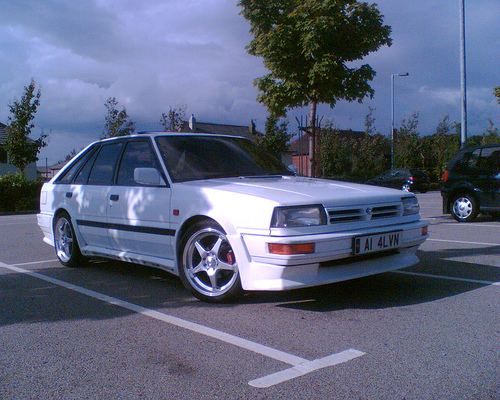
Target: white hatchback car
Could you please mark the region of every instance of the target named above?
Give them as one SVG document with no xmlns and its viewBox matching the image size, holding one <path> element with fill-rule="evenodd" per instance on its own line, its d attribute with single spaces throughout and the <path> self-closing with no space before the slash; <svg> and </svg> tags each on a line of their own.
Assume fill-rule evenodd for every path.
<svg viewBox="0 0 500 400">
<path fill-rule="evenodd" d="M 188 290 L 199 299 L 216 302 L 236 297 L 246 290 L 284 290 L 331 283 L 407 267 L 418 262 L 416 251 L 428 236 L 426 222 L 420 220 L 418 201 L 414 194 L 392 189 L 294 176 L 283 164 L 259 151 L 252 142 L 239 137 L 169 133 L 150 133 L 104 140 L 92 144 L 81 152 L 42 189 L 38 223 L 44 234 L 44 241 L 53 246 L 61 264 L 72 267 L 84 265 L 86 257 L 106 257 L 160 268 L 179 276 Z"/>
</svg>

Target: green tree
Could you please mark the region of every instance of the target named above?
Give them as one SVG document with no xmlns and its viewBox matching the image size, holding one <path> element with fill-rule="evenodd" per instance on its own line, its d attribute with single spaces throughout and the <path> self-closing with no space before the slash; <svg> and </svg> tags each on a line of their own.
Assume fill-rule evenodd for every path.
<svg viewBox="0 0 500 400">
<path fill-rule="evenodd" d="M 36 83 L 32 78 L 30 85 L 24 88 L 24 93 L 20 101 L 15 100 L 9 104 L 9 109 L 11 114 L 8 118 L 8 125 L 6 129 L 7 138 L 6 139 L 5 148 L 9 158 L 9 162 L 20 170 L 23 175 L 27 165 L 38 161 L 38 154 L 41 148 L 45 147 L 47 144 L 45 140 L 48 137 L 43 132 L 38 139 L 34 140 L 30 139 L 31 132 L 34 127 L 33 120 L 40 102 L 41 90 L 39 89 L 35 92 Z"/>
<path fill-rule="evenodd" d="M 497 101 L 500 105 L 500 87 L 496 87 L 494 90 L 494 94 L 496 98 L 497 96 Z"/>
<path fill-rule="evenodd" d="M 105 106 L 107 110 L 106 122 L 104 130 L 101 137 L 106 138 L 130 135 L 135 132 L 135 126 L 134 122 L 130 121 L 127 113 L 125 107 L 119 112 L 117 108 L 118 103 L 115 97 L 111 97 L 106 101 Z"/>
<path fill-rule="evenodd" d="M 259 147 L 268 154 L 280 160 L 281 158 L 281 154 L 288 150 L 288 143 L 292 136 L 292 135 L 288 133 L 288 121 L 284 120 L 278 125 L 279 118 L 275 116 L 271 115 L 266 118 L 265 135 L 261 134 L 257 136 L 256 141 Z"/>
<path fill-rule="evenodd" d="M 374 78 L 376 72 L 367 64 L 356 67 L 354 63 L 382 46 L 391 44 L 390 34 L 392 29 L 383 23 L 383 17 L 374 4 L 348 0 L 240 0 L 238 4 L 242 9 L 241 13 L 250 23 L 250 30 L 254 38 L 247 47 L 249 54 L 263 58 L 264 64 L 271 73 L 253 81 L 260 92 L 257 100 L 265 105 L 273 115 L 284 116 L 288 108 L 309 106 L 309 121 L 311 176 L 316 175 L 316 157 L 315 153 L 316 129 L 316 112 L 318 104 L 324 103 L 334 107 L 338 100 L 357 101 L 361 102 L 367 96 L 372 97 L 374 92 L 368 82 Z"/>
<path fill-rule="evenodd" d="M 436 133 L 424 142 L 428 143 L 426 154 L 430 155 L 432 159 L 432 164 L 429 169 L 431 174 L 435 179 L 439 179 L 441 177 L 448 162 L 451 158 L 460 148 L 460 136 L 457 134 L 456 123 L 451 123 L 448 114 L 439 122 L 436 129 Z"/>
<path fill-rule="evenodd" d="M 166 113 L 162 113 L 161 117 L 160 122 L 165 132 L 180 132 L 183 126 L 185 118 L 185 113 L 187 106 L 185 105 L 179 105 L 175 107 L 170 106 L 170 110 Z"/>
<path fill-rule="evenodd" d="M 401 124 L 400 128 L 395 130 L 394 159 L 394 166 L 397 168 L 417 168 L 421 166 L 422 161 L 422 150 L 420 136 L 418 132 L 418 123 L 419 113 L 415 112 L 407 119 L 409 120 L 404 119 Z"/>
</svg>

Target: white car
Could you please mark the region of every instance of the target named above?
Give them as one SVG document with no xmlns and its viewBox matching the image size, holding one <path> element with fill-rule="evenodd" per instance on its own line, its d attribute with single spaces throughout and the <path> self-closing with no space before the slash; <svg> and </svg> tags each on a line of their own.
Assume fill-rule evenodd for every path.
<svg viewBox="0 0 500 400">
<path fill-rule="evenodd" d="M 81 152 L 42 189 L 38 223 L 44 234 L 44 241 L 54 247 L 58 258 L 63 265 L 74 267 L 84 265 L 87 257 L 106 257 L 160 268 L 179 276 L 188 290 L 199 299 L 214 302 L 224 301 L 238 296 L 245 290 L 285 290 L 332 283 L 407 267 L 419 262 L 415 252 L 428 236 L 426 222 L 420 220 L 418 201 L 414 194 L 392 189 L 294 176 L 283 164 L 259 151 L 252 142 L 239 137 L 169 133 L 150 133 L 110 139 L 93 143 Z"/>
</svg>

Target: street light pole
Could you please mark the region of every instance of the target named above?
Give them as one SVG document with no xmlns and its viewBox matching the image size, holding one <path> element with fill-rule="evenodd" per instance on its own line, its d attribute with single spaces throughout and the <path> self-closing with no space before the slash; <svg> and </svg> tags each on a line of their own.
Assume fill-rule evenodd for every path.
<svg viewBox="0 0 500 400">
<path fill-rule="evenodd" d="M 395 129 L 394 116 L 394 80 L 395 76 L 409 76 L 409 73 L 405 72 L 407 73 L 392 74 L 391 77 L 391 169 L 395 168 L 394 167 L 394 133 Z"/>
<path fill-rule="evenodd" d="M 461 143 L 461 147 L 465 147 L 467 139 L 467 110 L 466 87 L 466 55 L 465 32 L 465 0 L 460 0 L 460 34 L 461 76 Z"/>
</svg>

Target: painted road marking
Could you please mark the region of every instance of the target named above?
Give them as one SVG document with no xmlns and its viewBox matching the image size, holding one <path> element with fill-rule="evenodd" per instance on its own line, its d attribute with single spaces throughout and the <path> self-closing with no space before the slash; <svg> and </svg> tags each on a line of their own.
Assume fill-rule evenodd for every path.
<svg viewBox="0 0 500 400">
<path fill-rule="evenodd" d="M 293 368 L 252 381 L 248 384 L 258 383 L 252 386 L 259 387 L 268 387 L 281 382 L 292 379 L 296 376 L 301 376 L 318 369 L 339 364 L 360 356 L 366 353 L 360 351 L 351 349 L 344 352 L 332 355 L 319 360 L 312 361 L 286 353 L 258 343 L 254 342 L 217 330 L 156 311 L 97 292 L 72 284 L 12 265 L 8 265 L 0 262 L 0 267 L 45 281 L 105 302 L 114 305 L 127 309 L 145 316 L 159 320 L 181 328 L 187 329 L 192 331 L 236 346 L 294 366 Z M 260 384 L 265 386 L 258 386 L 260 380 Z"/>
<path fill-rule="evenodd" d="M 464 241 L 450 240 L 436 239 L 432 239 L 430 238 L 425 241 L 442 242 L 444 242 L 462 244 L 476 245 L 493 246 L 500 246 L 500 244 L 498 243 L 488 243 L 476 242 Z"/>
<path fill-rule="evenodd" d="M 354 349 L 350 349 L 318 360 L 310 361 L 276 373 L 254 380 L 249 382 L 249 385 L 260 388 L 265 388 L 276 385 L 320 369 L 346 362 L 366 354 L 366 353 Z"/>
<path fill-rule="evenodd" d="M 476 284 L 487 285 L 500 286 L 500 282 L 487 281 L 471 279 L 467 278 L 462 278 L 446 276 L 437 275 L 422 273 L 412 272 L 408 271 L 396 270 L 391 272 L 394 273 L 424 277 L 431 278 L 448 280 L 457 281 Z"/>
</svg>

